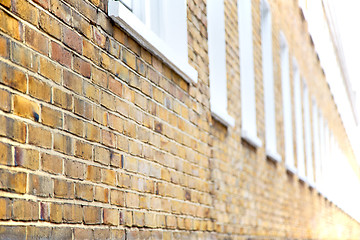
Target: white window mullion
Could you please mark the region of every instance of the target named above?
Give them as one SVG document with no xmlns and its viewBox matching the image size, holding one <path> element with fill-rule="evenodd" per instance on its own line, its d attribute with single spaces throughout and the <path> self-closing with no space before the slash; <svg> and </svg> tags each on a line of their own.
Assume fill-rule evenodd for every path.
<svg viewBox="0 0 360 240">
<path fill-rule="evenodd" d="M 225 23 L 224 6 L 224 0 L 219 0 L 217 1 L 211 1 L 207 2 L 208 36 L 209 71 L 210 85 L 210 104 L 212 115 L 220 122 L 227 126 L 235 126 L 235 121 L 232 117 L 228 115 L 227 108 L 227 87 L 226 64 Z"/>
<path fill-rule="evenodd" d="M 289 51 L 287 43 L 285 37 L 281 32 L 280 37 L 280 45 L 281 49 L 280 53 L 281 67 L 281 78 L 282 88 L 283 108 L 284 128 L 284 132 L 285 154 L 284 153 L 285 160 L 285 164 L 288 170 L 294 173 L 296 172 L 294 161 L 293 136 L 292 114 L 291 95 L 290 74 L 289 55 Z"/>
<path fill-rule="evenodd" d="M 312 186 L 314 186 L 314 176 L 313 165 L 312 148 L 313 144 L 311 136 L 311 129 L 310 110 L 309 95 L 307 86 L 305 82 L 304 81 L 303 90 L 303 96 L 304 116 L 304 120 L 305 138 L 305 142 L 306 162 L 306 170 L 308 183 Z"/>
<path fill-rule="evenodd" d="M 319 184 L 321 167 L 320 162 L 321 155 L 320 150 L 320 144 L 319 121 L 319 116 L 318 109 L 316 103 L 314 98 L 312 103 L 313 107 L 313 133 L 314 145 L 313 143 L 314 149 L 315 171 L 316 186 Z"/>
<path fill-rule="evenodd" d="M 256 147 L 261 147 L 261 140 L 257 137 L 256 116 L 255 82 L 254 67 L 253 44 L 252 21 L 252 13 L 251 0 L 238 0 L 238 21 L 240 61 L 241 89 L 241 109 L 242 125 L 241 134 L 244 139 Z"/>
<path fill-rule="evenodd" d="M 275 107 L 274 80 L 273 73 L 273 66 L 272 43 L 272 28 L 271 11 L 268 2 L 265 0 L 261 0 L 261 33 L 262 55 L 262 63 L 264 91 L 264 95 L 265 129 L 265 144 L 267 156 L 276 161 L 281 161 L 281 157 L 277 152 L 276 130 Z"/>
</svg>

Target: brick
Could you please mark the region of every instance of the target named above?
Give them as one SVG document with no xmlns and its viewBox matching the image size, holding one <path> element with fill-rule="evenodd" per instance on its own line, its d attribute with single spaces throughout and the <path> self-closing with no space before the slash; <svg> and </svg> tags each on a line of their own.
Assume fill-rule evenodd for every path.
<svg viewBox="0 0 360 240">
<path fill-rule="evenodd" d="M 12 17 L 2 10 L 0 10 L 0 30 L 4 32 L 14 38 L 18 40 L 22 40 L 23 38 L 23 27 L 21 23 L 14 18 Z"/>
<path fill-rule="evenodd" d="M 106 42 L 107 44 L 106 37 L 97 27 L 93 26 L 93 37 L 94 41 L 100 48 L 105 49 L 106 47 Z"/>
<path fill-rule="evenodd" d="M 64 129 L 73 134 L 74 134 L 78 136 L 83 136 L 84 130 L 84 122 L 80 119 L 75 117 L 69 116 L 71 115 L 64 114 Z"/>
<path fill-rule="evenodd" d="M 75 228 L 74 231 L 74 239 L 78 239 L 80 240 L 80 239 L 84 240 L 89 239 L 95 239 L 94 234 L 94 233 L 93 229 L 85 228 L 87 229 Z"/>
<path fill-rule="evenodd" d="M 108 52 L 116 58 L 119 58 L 120 56 L 120 51 L 121 47 L 119 43 L 111 38 L 107 39 L 109 40 L 108 48 Z"/>
<path fill-rule="evenodd" d="M 32 69 L 32 62 L 33 64 L 32 57 L 32 52 L 27 48 L 15 42 L 12 42 L 11 45 L 11 55 L 12 61 L 28 69 Z"/>
<path fill-rule="evenodd" d="M 79 1 L 79 12 L 81 13 L 89 19 L 91 23 L 96 23 L 96 19 L 97 13 L 96 9 L 87 2 L 85 2 L 81 1 L 80 3 Z"/>
<path fill-rule="evenodd" d="M 72 55 L 71 52 L 66 49 L 59 44 L 55 42 L 51 41 L 51 45 L 50 43 L 51 49 L 51 58 L 57 62 L 69 68 L 71 67 L 71 59 Z"/>
<path fill-rule="evenodd" d="M 82 213 L 82 208 L 80 205 L 68 204 L 64 204 L 63 207 L 63 220 L 67 223 L 81 223 L 82 221 L 82 217 L 83 211 Z"/>
<path fill-rule="evenodd" d="M 65 175 L 70 178 L 79 179 L 84 179 L 85 173 L 85 165 L 82 163 L 75 161 L 70 160 L 66 160 L 64 165 L 65 171 Z"/>
<path fill-rule="evenodd" d="M 84 206 L 83 209 L 84 219 L 84 223 L 87 224 L 100 224 L 101 222 L 101 208 L 97 207 L 89 206 Z"/>
<path fill-rule="evenodd" d="M 43 128 L 32 125 L 28 125 L 28 143 L 32 144 L 33 145 L 45 148 L 49 148 L 48 149 L 52 147 L 52 136 L 51 132 Z"/>
<path fill-rule="evenodd" d="M 114 170 L 108 169 L 101 169 L 101 173 L 102 179 L 101 179 L 103 183 L 113 186 L 116 186 L 116 172 Z"/>
<path fill-rule="evenodd" d="M 126 201 L 126 207 L 135 208 L 139 208 L 139 195 L 135 193 L 127 192 L 125 197 Z"/>
<path fill-rule="evenodd" d="M 39 204 L 35 202 L 25 200 L 15 199 L 13 201 L 13 219 L 16 220 L 29 221 L 34 220 L 38 220 L 39 218 Z"/>
<path fill-rule="evenodd" d="M 117 145 L 117 149 L 118 149 L 122 151 L 128 152 L 129 150 L 129 145 L 128 138 L 121 135 L 117 135 L 116 138 Z"/>
<path fill-rule="evenodd" d="M 130 74 L 129 74 L 130 72 L 128 68 L 118 61 L 116 61 L 115 64 L 116 64 L 115 75 L 119 78 L 128 83 L 130 80 Z"/>
<path fill-rule="evenodd" d="M 56 228 L 52 228 L 52 239 L 57 240 L 67 239 L 71 239 L 73 234 L 73 232 L 72 228 L 68 227 L 54 227 Z"/>
<path fill-rule="evenodd" d="M 76 51 L 77 53 L 82 54 L 82 47 L 83 49 L 82 41 L 82 37 L 70 28 L 64 26 L 62 31 L 63 33 L 63 40 L 64 44 L 68 46 L 70 48 Z"/>
<path fill-rule="evenodd" d="M 29 76 L 28 84 L 29 88 L 29 92 L 30 96 L 34 97 L 40 100 L 47 101 L 45 102 L 50 102 L 51 98 L 51 87 L 47 84 L 45 82 L 41 81 L 35 77 Z"/>
<path fill-rule="evenodd" d="M 96 142 L 100 142 L 100 128 L 90 123 L 85 123 L 85 138 L 88 140 Z"/>
<path fill-rule="evenodd" d="M 116 143 L 116 139 L 115 134 L 110 131 L 105 130 L 101 130 L 102 139 L 101 143 L 109 147 L 113 147 L 114 148 Z"/>
<path fill-rule="evenodd" d="M 63 122 L 62 114 L 61 112 L 49 107 L 42 105 L 41 108 L 41 121 L 44 125 L 49 126 L 55 128 L 62 128 Z"/>
<path fill-rule="evenodd" d="M 101 180 L 101 168 L 100 168 L 96 166 L 88 165 L 87 168 L 87 172 L 86 179 L 91 181 L 94 182 L 100 182 Z"/>
<path fill-rule="evenodd" d="M 53 189 L 53 184 L 50 178 L 45 176 L 41 176 L 32 174 L 29 174 L 29 183 L 28 192 L 29 194 L 44 197 L 51 197 L 54 190 Z"/>
<path fill-rule="evenodd" d="M 12 154 L 11 145 L 4 143 L 0 142 L 0 164 L 2 165 L 6 165 L 10 166 L 14 165 Z"/>
<path fill-rule="evenodd" d="M 11 98 L 12 100 L 11 94 L 10 92 L 4 89 L 0 89 L 0 110 L 4 111 L 5 112 L 10 112 L 11 110 Z"/>
<path fill-rule="evenodd" d="M 12 88 L 20 91 L 24 93 L 26 92 L 27 88 L 27 82 L 25 73 L 14 67 L 7 64 L 3 62 L 0 62 L 0 83 L 2 83 Z"/>
<path fill-rule="evenodd" d="M 8 199 L 4 198 L 0 198 L 0 220 L 9 220 L 11 217 L 11 201 Z"/>
<path fill-rule="evenodd" d="M 141 47 L 140 46 L 136 41 L 131 38 L 128 38 L 128 40 L 126 46 L 133 52 L 137 55 L 139 56 L 141 51 Z"/>
<path fill-rule="evenodd" d="M 106 73 L 93 66 L 91 68 L 92 82 L 102 87 L 107 88 L 107 77 Z"/>
<path fill-rule="evenodd" d="M 36 26 L 38 23 L 38 9 L 32 5 L 28 2 L 24 0 L 12 0 L 12 11 L 19 15 L 21 18 L 27 21 Z"/>
<path fill-rule="evenodd" d="M 57 156 L 44 153 L 42 153 L 41 156 L 41 164 L 42 170 L 49 173 L 58 174 L 62 174 L 63 170 L 63 158 Z"/>
<path fill-rule="evenodd" d="M 127 65 L 134 70 L 136 70 L 136 59 L 135 55 L 131 53 L 127 50 L 124 47 L 122 50 L 122 61 Z"/>
<path fill-rule="evenodd" d="M 31 226 L 27 226 L 27 235 L 26 233 L 27 240 L 45 239 L 50 239 L 52 234 L 52 230 L 51 227 L 45 227 Z"/>
<path fill-rule="evenodd" d="M 58 84 L 62 83 L 61 82 L 61 75 L 62 69 L 54 63 L 47 59 L 42 57 L 40 57 L 40 74 L 46 78 L 50 79 L 51 80 Z"/>
<path fill-rule="evenodd" d="M 15 154 L 14 158 L 15 160 L 15 165 L 30 169 L 35 170 L 39 169 L 39 152 L 36 150 L 30 149 L 26 149 L 19 147 L 15 147 Z"/>
<path fill-rule="evenodd" d="M 108 124 L 109 128 L 114 130 L 120 133 L 122 133 L 124 128 L 123 121 L 124 120 L 119 117 L 113 114 L 109 113 L 108 116 Z"/>
<path fill-rule="evenodd" d="M 40 108 L 38 104 L 28 99 L 18 95 L 13 95 L 14 111 L 15 114 L 23 117 L 28 118 L 35 121 L 39 121 L 40 112 Z"/>
<path fill-rule="evenodd" d="M 10 56 L 10 41 L 7 37 L 1 36 L 0 37 L 0 57 L 7 58 L 7 60 Z"/>
<path fill-rule="evenodd" d="M 78 200 L 79 199 L 87 201 L 93 201 L 94 197 L 93 185 L 88 184 L 76 183 L 75 188 L 75 196 Z"/>
<path fill-rule="evenodd" d="M 56 20 L 56 19 L 42 11 L 40 13 L 39 25 L 42 30 L 59 40 L 61 40 L 61 27 L 60 22 Z M 39 0 L 42 1 L 44 0 Z"/>
<path fill-rule="evenodd" d="M 50 8 L 52 13 L 53 13 L 59 18 L 67 24 L 71 25 L 71 9 L 61 1 L 59 0 L 50 0 Z"/>
<path fill-rule="evenodd" d="M 86 160 L 92 160 L 93 153 L 93 149 L 91 144 L 82 141 L 76 140 L 75 143 L 75 156 Z"/>
<path fill-rule="evenodd" d="M 103 210 L 103 214 L 104 224 L 109 225 L 115 226 L 119 225 L 119 211 L 116 209 L 110 209 L 104 208 Z"/>
<path fill-rule="evenodd" d="M 110 165 L 117 168 L 122 168 L 123 166 L 123 155 L 117 154 L 119 153 L 111 152 L 110 155 Z"/>
<path fill-rule="evenodd" d="M 145 214 L 142 212 L 133 212 L 133 224 L 138 227 L 143 227 L 145 224 Z"/>
<path fill-rule="evenodd" d="M 122 97 L 122 83 L 119 81 L 110 76 L 109 79 L 109 86 L 108 86 L 110 91 L 111 91 L 115 94 L 120 97 Z"/>
<path fill-rule="evenodd" d="M 124 192 L 118 190 L 112 189 L 110 193 L 110 203 L 115 205 L 118 206 L 122 207 L 125 206 Z"/>
<path fill-rule="evenodd" d="M 101 99 L 100 101 L 102 106 L 103 106 L 113 111 L 116 109 L 116 105 L 115 102 L 116 104 L 115 98 L 114 96 L 106 92 L 102 91 L 101 92 Z"/>
<path fill-rule="evenodd" d="M 89 81 L 84 81 L 83 93 L 85 97 L 95 102 L 95 103 L 99 103 L 100 101 L 100 92 L 98 88 L 98 87 L 93 84 L 88 82 Z"/>
<path fill-rule="evenodd" d="M 94 161 L 105 165 L 109 165 L 110 161 L 110 151 L 107 149 L 100 147 L 95 147 L 94 157 Z"/>
<path fill-rule="evenodd" d="M 119 28 L 115 27 L 114 29 L 113 36 L 115 39 L 116 40 L 121 43 L 121 44 L 126 45 L 127 41 L 127 36 L 121 28 Z"/>
<path fill-rule="evenodd" d="M 109 190 L 106 188 L 104 188 L 100 186 L 95 186 L 95 191 L 94 200 L 99 202 L 108 203 L 109 201 Z"/>
<path fill-rule="evenodd" d="M 70 110 L 73 108 L 73 99 L 72 95 L 62 90 L 57 88 L 53 88 L 53 101 L 54 105 L 58 106 L 65 109 Z"/>
<path fill-rule="evenodd" d="M 59 223 L 61 223 L 63 218 L 63 205 L 58 203 L 51 203 L 50 206 L 50 222 Z"/>
<path fill-rule="evenodd" d="M 74 184 L 75 183 L 64 180 L 58 179 L 54 179 L 54 193 L 55 197 L 59 198 L 70 199 L 74 199 Z"/>
<path fill-rule="evenodd" d="M 47 9 L 49 9 L 49 0 L 34 0 L 34 2 L 38 4 L 44 8 Z"/>
<path fill-rule="evenodd" d="M 2 0 L 0 3 L 2 5 L 7 8 L 10 8 L 11 6 L 11 0 Z"/>
<path fill-rule="evenodd" d="M 87 101 L 81 99 L 76 97 L 74 97 L 74 110 L 75 114 L 76 114 L 85 118 L 89 120 L 92 120 L 93 118 L 93 108 L 92 104 Z"/>
<path fill-rule="evenodd" d="M 83 76 L 87 78 L 90 78 L 91 72 L 91 67 L 90 63 L 75 55 L 74 54 L 73 63 L 73 67 L 74 71 L 75 71 Z"/>
<path fill-rule="evenodd" d="M 102 108 L 95 106 L 94 107 L 94 121 L 104 126 L 107 126 L 107 115 L 106 110 L 105 112 Z"/>
<path fill-rule="evenodd" d="M 91 39 L 92 37 L 91 25 L 90 25 L 89 21 L 88 21 L 79 14 L 73 11 L 73 25 L 76 30 L 82 34 L 88 39 Z M 85 46 L 84 47 L 85 49 Z"/>
<path fill-rule="evenodd" d="M 63 76 L 63 85 L 67 88 L 75 92 L 75 93 L 82 94 L 82 90 L 83 82 L 82 78 L 75 74 L 69 71 L 65 70 L 64 69 Z"/>
<path fill-rule="evenodd" d="M 94 229 L 94 239 L 105 240 L 111 239 L 110 238 L 110 229 L 103 229 L 98 228 Z"/>
<path fill-rule="evenodd" d="M 37 31 L 31 28 L 26 26 L 25 29 L 25 40 L 26 44 L 36 51 L 42 53 L 42 54 L 47 56 L 49 51 L 49 39 L 45 36 Z"/>
<path fill-rule="evenodd" d="M 53 149 L 66 154 L 71 155 L 73 154 L 73 141 L 71 137 L 61 134 L 56 133 L 54 134 L 54 138 Z"/>
<path fill-rule="evenodd" d="M 20 193 L 26 193 L 27 177 L 26 173 L 18 172 L 12 172 L 4 169 L 0 169 L 0 189 L 7 191 L 10 191 Z"/>
</svg>

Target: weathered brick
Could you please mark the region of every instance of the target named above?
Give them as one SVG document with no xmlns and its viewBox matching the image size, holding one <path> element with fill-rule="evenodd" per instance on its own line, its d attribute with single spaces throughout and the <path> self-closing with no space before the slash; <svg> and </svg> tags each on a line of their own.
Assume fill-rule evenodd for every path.
<svg viewBox="0 0 360 240">
<path fill-rule="evenodd" d="M 101 208 L 97 207 L 89 206 L 84 206 L 83 209 L 84 219 L 84 223 L 87 224 L 100 224 L 101 222 Z"/>
<path fill-rule="evenodd" d="M 9 65 L 3 62 L 0 62 L 0 82 L 12 88 L 20 91 L 24 93 L 26 92 L 27 86 L 26 76 L 24 72 L 20 71 L 19 69 Z"/>
<path fill-rule="evenodd" d="M 49 107 L 42 105 L 41 108 L 41 122 L 45 125 L 55 128 L 62 128 L 63 118 L 62 119 L 62 114 L 61 112 Z"/>
<path fill-rule="evenodd" d="M 62 90 L 57 88 L 53 88 L 53 103 L 58 106 L 65 109 L 70 110 L 73 108 L 73 99 L 72 95 Z"/>
<path fill-rule="evenodd" d="M 82 208 L 80 205 L 68 204 L 64 204 L 63 207 L 63 220 L 68 223 L 81 223 L 82 221 L 82 217 L 83 211 L 82 213 Z"/>
<path fill-rule="evenodd" d="M 58 240 L 67 239 L 71 239 L 73 234 L 73 231 L 71 227 L 56 227 L 52 228 L 52 235 L 51 239 Z"/>
<path fill-rule="evenodd" d="M 99 107 L 95 106 L 94 107 L 94 121 L 104 126 L 107 126 L 107 114 L 105 110 Z"/>
<path fill-rule="evenodd" d="M 75 92 L 75 93 L 82 94 L 82 90 L 83 82 L 82 78 L 75 74 L 69 71 L 65 70 L 64 69 L 63 76 L 63 83 L 65 87 Z"/>
<path fill-rule="evenodd" d="M 123 166 L 123 155 L 117 154 L 119 153 L 111 152 L 110 155 L 110 162 L 111 166 L 118 168 L 122 168 Z"/>
<path fill-rule="evenodd" d="M 106 184 L 113 186 L 116 186 L 116 172 L 114 170 L 108 169 L 101 169 L 101 174 L 102 178 L 101 181 Z"/>
<path fill-rule="evenodd" d="M 42 81 L 32 76 L 29 76 L 28 84 L 29 88 L 29 94 L 34 97 L 41 100 L 48 102 L 50 102 L 51 98 L 51 88 L 49 85 Z"/>
<path fill-rule="evenodd" d="M 51 148 L 52 146 L 52 136 L 51 132 L 41 127 L 39 127 L 32 125 L 28 125 L 28 141 L 30 144 L 45 148 Z"/>
<path fill-rule="evenodd" d="M 119 43 L 111 38 L 109 38 L 108 41 L 109 41 L 108 44 L 108 52 L 116 58 L 119 58 L 120 56 L 120 51 L 121 47 Z"/>
<path fill-rule="evenodd" d="M 108 116 L 108 126 L 112 129 L 120 133 L 122 133 L 124 128 L 123 121 L 124 120 L 119 117 L 113 114 L 109 113 Z"/>
<path fill-rule="evenodd" d="M 92 120 L 93 118 L 93 105 L 87 101 L 81 99 L 76 97 L 74 97 L 74 110 L 75 114 L 76 114 L 85 118 L 89 120 Z"/>
<path fill-rule="evenodd" d="M 101 91 L 101 99 L 100 101 L 102 106 L 103 106 L 113 111 L 116 109 L 116 104 L 115 97 L 112 95 L 104 91 Z"/>
<path fill-rule="evenodd" d="M 11 57 L 12 61 L 26 68 L 31 69 L 32 69 L 32 62 L 33 64 L 32 57 L 32 52 L 27 48 L 15 42 L 12 42 L 11 45 Z"/>
<path fill-rule="evenodd" d="M 50 206 L 50 222 L 59 223 L 61 223 L 63 218 L 63 205 L 58 203 L 51 203 Z"/>
<path fill-rule="evenodd" d="M 110 76 L 109 79 L 109 86 L 108 86 L 110 91 L 111 91 L 115 94 L 120 97 L 122 97 L 122 83 L 119 81 Z"/>
<path fill-rule="evenodd" d="M 107 149 L 100 147 L 95 147 L 94 157 L 94 161 L 105 165 L 109 165 L 110 161 L 110 151 Z"/>
<path fill-rule="evenodd" d="M 124 192 L 119 190 L 113 189 L 111 189 L 110 196 L 110 203 L 115 205 L 123 207 L 124 206 L 125 206 Z"/>
<path fill-rule="evenodd" d="M 94 230 L 94 239 L 105 240 L 111 239 L 110 238 L 110 229 L 108 228 L 103 229 L 97 228 L 95 229 Z"/>
<path fill-rule="evenodd" d="M 53 149 L 66 154 L 71 155 L 73 154 L 73 139 L 70 137 L 69 136 L 57 133 L 54 134 L 54 138 Z"/>
<path fill-rule="evenodd" d="M 78 239 L 80 240 L 80 239 L 84 240 L 89 239 L 95 239 L 94 234 L 94 233 L 93 229 L 85 228 L 75 228 L 74 231 L 74 239 Z"/>
<path fill-rule="evenodd" d="M 35 170 L 39 169 L 39 161 L 40 163 L 39 157 L 39 153 L 37 150 L 21 148 L 22 147 L 15 147 L 15 155 L 14 157 L 15 161 L 15 165 Z"/>
<path fill-rule="evenodd" d="M 84 179 L 85 173 L 85 165 L 82 163 L 75 161 L 70 160 L 66 160 L 64 165 L 65 171 L 65 175 L 68 177 L 76 179 Z"/>
<path fill-rule="evenodd" d="M 134 54 L 130 53 L 127 49 L 123 48 L 122 51 L 122 61 L 127 65 L 134 70 L 136 70 L 136 58 Z"/>
<path fill-rule="evenodd" d="M 13 202 L 13 219 L 16 220 L 28 221 L 37 220 L 39 219 L 39 204 L 36 202 L 19 199 L 14 199 Z"/>
<path fill-rule="evenodd" d="M 55 174 L 62 174 L 63 170 L 63 158 L 59 157 L 59 156 L 43 153 L 41 156 L 41 163 L 42 169 L 43 171 Z"/>
<path fill-rule="evenodd" d="M 54 179 L 54 193 L 55 197 L 60 198 L 70 199 L 74 199 L 74 184 L 75 183 L 60 179 Z"/>
<path fill-rule="evenodd" d="M 85 137 L 86 139 L 91 141 L 100 142 L 100 128 L 90 123 L 85 123 Z"/>
<path fill-rule="evenodd" d="M 107 44 L 106 37 L 97 27 L 93 26 L 93 37 L 94 41 L 100 48 L 105 49 L 106 47 L 106 42 Z"/>
<path fill-rule="evenodd" d="M 92 35 L 91 26 L 88 20 L 87 20 L 79 14 L 73 11 L 73 25 L 76 30 L 84 35 L 86 38 L 91 39 Z M 85 49 L 85 45 L 84 47 L 83 51 Z"/>
<path fill-rule="evenodd" d="M 80 74 L 85 77 L 90 78 L 91 72 L 91 67 L 90 63 L 77 56 L 74 56 L 73 65 L 74 66 L 74 70 Z"/>
<path fill-rule="evenodd" d="M 37 3 L 43 7 L 43 8 L 48 9 L 49 9 L 49 0 L 34 0 L 35 3 Z"/>
<path fill-rule="evenodd" d="M 46 176 L 41 176 L 33 174 L 29 174 L 29 185 L 28 189 L 29 193 L 30 194 L 43 197 L 51 197 L 53 193 L 53 184 L 50 178 Z"/>
<path fill-rule="evenodd" d="M 59 44 L 53 41 L 52 40 L 50 45 L 51 47 L 51 58 L 61 64 L 64 65 L 69 68 L 71 67 L 71 61 L 72 55 L 70 51 L 69 51 Z"/>
<path fill-rule="evenodd" d="M 102 186 L 95 186 L 95 191 L 94 200 L 99 202 L 108 203 L 109 201 L 109 189 L 101 187 Z"/>
<path fill-rule="evenodd" d="M 127 43 L 127 38 L 128 38 L 127 36 L 121 28 L 114 28 L 113 37 L 119 42 L 124 45 L 128 44 Z"/>
<path fill-rule="evenodd" d="M 100 92 L 98 87 L 91 83 L 87 81 L 83 81 L 84 85 L 83 89 L 83 93 L 85 97 L 95 102 L 95 103 L 99 103 L 100 99 Z"/>
<path fill-rule="evenodd" d="M 81 36 L 71 29 L 67 27 L 64 26 L 62 30 L 63 34 L 63 41 L 65 45 L 66 45 L 77 52 L 77 53 L 82 54 L 82 50 L 83 46 L 82 44 L 82 40 Z"/>
<path fill-rule="evenodd" d="M 0 110 L 7 112 L 9 112 L 11 109 L 11 98 L 12 100 L 11 94 L 10 92 L 4 89 L 0 89 Z"/>
<path fill-rule="evenodd" d="M 1 36 L 0 37 L 0 57 L 7 58 L 11 57 L 10 56 L 10 41 L 7 37 Z"/>
<path fill-rule="evenodd" d="M 40 74 L 46 78 L 50 79 L 51 80 L 58 84 L 62 83 L 61 82 L 61 75 L 62 69 L 54 63 L 47 59 L 42 57 L 40 57 Z"/>
<path fill-rule="evenodd" d="M 90 184 L 88 184 L 76 183 L 75 188 L 75 196 L 78 200 L 79 199 L 92 202 L 94 198 L 94 192 L 93 190 L 94 186 Z"/>
<path fill-rule="evenodd" d="M 133 215 L 133 224 L 138 227 L 143 227 L 145 224 L 145 214 L 142 212 L 135 212 L 134 210 Z"/>
<path fill-rule="evenodd" d="M 84 130 L 84 123 L 81 119 L 74 117 L 70 115 L 64 114 L 64 129 L 71 133 L 76 135 L 79 136 L 83 136 Z"/>
<path fill-rule="evenodd" d="M 40 13 L 39 25 L 42 30 L 59 40 L 61 39 L 61 26 L 59 21 L 58 21 L 54 18 L 46 13 L 42 11 Z M 39 1 L 43 1 L 45 0 L 41 0 Z"/>
<path fill-rule="evenodd" d="M 8 34 L 12 37 L 18 40 L 22 40 L 23 38 L 23 27 L 21 23 L 11 16 L 2 10 L 0 10 L 0 30 Z"/>
<path fill-rule="evenodd" d="M 92 81 L 96 84 L 102 87 L 106 88 L 107 86 L 107 77 L 106 73 L 100 70 L 94 66 L 91 67 L 92 77 Z"/>
<path fill-rule="evenodd" d="M 88 160 L 92 160 L 93 152 L 93 150 L 92 145 L 86 142 L 78 140 L 76 140 L 75 143 L 75 156 L 76 156 L 83 159 Z"/>
<path fill-rule="evenodd" d="M 119 211 L 116 209 L 112 209 L 104 208 L 103 211 L 103 218 L 104 224 L 116 226 L 119 224 Z"/>
<path fill-rule="evenodd" d="M 26 173 L 20 172 L 12 172 L 4 169 L 0 169 L 0 189 L 7 191 L 11 191 L 19 193 L 26 193 L 27 177 Z"/>
<path fill-rule="evenodd" d="M 39 121 L 40 112 L 40 108 L 38 104 L 26 98 L 19 95 L 13 95 L 14 113 L 17 115 L 34 120 L 35 121 Z"/>
<path fill-rule="evenodd" d="M 27 240 L 45 239 L 50 239 L 52 234 L 52 230 L 51 227 L 45 227 L 31 226 L 27 226 L 27 230 L 26 235 Z"/>
<path fill-rule="evenodd" d="M 53 13 L 59 18 L 67 24 L 71 25 L 71 11 L 70 7 L 69 7 L 61 1 L 59 0 L 50 0 L 50 8 L 52 13 Z"/>
<path fill-rule="evenodd" d="M 102 141 L 101 142 L 105 145 L 109 147 L 115 147 L 116 141 L 116 139 L 115 134 L 110 131 L 104 130 L 102 130 L 101 133 L 102 137 Z"/>
<path fill-rule="evenodd" d="M 12 0 L 12 11 L 16 13 L 22 18 L 27 21 L 36 26 L 38 23 L 38 9 L 28 2 L 29 1 L 23 0 Z"/>
<path fill-rule="evenodd" d="M 137 55 L 140 56 L 141 48 L 141 47 L 134 39 L 130 38 L 129 37 L 126 45 L 126 46 L 133 52 Z"/>
<path fill-rule="evenodd" d="M 45 36 L 39 32 L 31 28 L 26 26 L 25 29 L 25 42 L 33 49 L 47 56 L 49 51 L 49 39 Z"/>
<path fill-rule="evenodd" d="M 11 145 L 4 143 L 0 142 L 0 164 L 2 165 L 6 165 L 10 166 L 14 165 L 12 154 Z"/>
<path fill-rule="evenodd" d="M 11 201 L 9 199 L 5 198 L 0 198 L 0 220 L 9 220 L 11 217 Z M 1 234 L 1 230 L 0 232 Z"/>
</svg>

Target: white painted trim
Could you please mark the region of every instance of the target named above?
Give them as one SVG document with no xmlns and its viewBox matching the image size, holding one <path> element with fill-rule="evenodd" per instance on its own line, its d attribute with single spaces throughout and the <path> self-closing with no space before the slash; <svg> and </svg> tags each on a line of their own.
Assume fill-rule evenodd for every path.
<svg viewBox="0 0 360 240">
<path fill-rule="evenodd" d="M 221 111 L 216 111 L 215 109 L 211 109 L 211 113 L 214 118 L 218 121 L 220 122 L 227 127 L 234 127 L 235 125 L 235 119 L 228 114 L 227 112 Z"/>
<path fill-rule="evenodd" d="M 281 162 L 282 160 L 281 155 L 276 152 L 273 151 L 269 149 L 266 149 L 266 154 L 268 158 L 276 162 Z"/>
<path fill-rule="evenodd" d="M 154 33 L 143 23 L 128 9 L 124 5 L 118 1 L 113 0 L 109 0 L 108 5 L 108 15 L 122 28 L 129 34 L 133 37 L 145 48 L 158 57 L 167 64 L 178 74 L 186 81 L 190 83 L 197 83 L 198 73 L 188 62 L 188 59 L 185 59 L 177 54 L 171 47 Z M 185 43 L 187 47 L 187 42 Z"/>
<path fill-rule="evenodd" d="M 262 147 L 262 142 L 258 137 L 251 134 L 245 129 L 242 129 L 241 132 L 241 137 L 247 142 L 251 145 L 256 148 L 258 148 Z"/>
</svg>

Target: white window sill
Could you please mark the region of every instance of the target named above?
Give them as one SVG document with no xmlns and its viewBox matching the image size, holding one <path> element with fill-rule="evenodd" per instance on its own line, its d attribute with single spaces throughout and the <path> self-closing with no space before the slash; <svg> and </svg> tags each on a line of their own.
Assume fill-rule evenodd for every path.
<svg viewBox="0 0 360 240">
<path fill-rule="evenodd" d="M 315 189 L 315 185 L 314 181 L 310 180 L 308 180 L 308 184 L 311 188 Z"/>
<path fill-rule="evenodd" d="M 220 111 L 213 109 L 211 109 L 211 113 L 214 118 L 218 121 L 220 122 L 227 127 L 234 127 L 235 125 L 235 119 L 229 115 L 226 111 Z"/>
<path fill-rule="evenodd" d="M 276 162 L 281 162 L 282 159 L 280 155 L 275 151 L 274 151 L 267 149 L 266 152 L 267 157 L 272 160 Z"/>
<path fill-rule="evenodd" d="M 260 148 L 262 145 L 262 143 L 260 139 L 256 136 L 254 136 L 248 133 L 248 131 L 244 130 L 242 130 L 241 133 L 241 137 L 247 142 L 251 145 L 256 148 Z"/>
<path fill-rule="evenodd" d="M 108 7 L 108 14 L 114 21 L 116 23 L 139 42 L 142 46 L 158 57 L 167 64 L 178 74 L 187 82 L 192 82 L 197 83 L 198 73 L 188 62 L 188 58 L 184 59 L 176 54 L 174 50 L 170 48 L 167 44 L 148 28 L 133 14 L 121 3 L 118 1 L 113 0 L 109 0 Z"/>
<path fill-rule="evenodd" d="M 298 174 L 298 176 L 299 180 L 303 181 L 305 183 L 309 184 L 308 180 L 306 176 L 301 174 Z"/>
<path fill-rule="evenodd" d="M 286 167 L 287 171 L 295 175 L 297 174 L 297 170 L 296 170 L 295 166 L 291 165 L 293 166 L 286 164 Z"/>
</svg>

